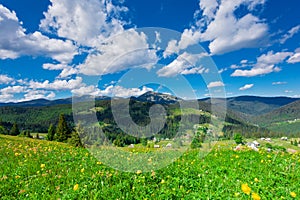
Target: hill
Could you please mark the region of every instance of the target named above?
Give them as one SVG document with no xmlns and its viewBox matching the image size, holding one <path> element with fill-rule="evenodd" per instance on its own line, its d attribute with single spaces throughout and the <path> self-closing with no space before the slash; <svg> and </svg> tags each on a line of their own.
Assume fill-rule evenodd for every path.
<svg viewBox="0 0 300 200">
<path fill-rule="evenodd" d="M 270 112 L 256 117 L 257 118 L 253 118 L 253 121 L 263 127 L 266 127 L 273 131 L 278 132 L 294 134 L 300 133 L 300 100 L 299 100 L 297 101 L 296 101 L 281 107 Z"/>
</svg>

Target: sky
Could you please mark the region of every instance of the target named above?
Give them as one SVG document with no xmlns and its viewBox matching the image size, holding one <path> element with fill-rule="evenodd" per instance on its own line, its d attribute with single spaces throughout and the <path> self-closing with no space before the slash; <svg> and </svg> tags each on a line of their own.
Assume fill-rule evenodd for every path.
<svg viewBox="0 0 300 200">
<path fill-rule="evenodd" d="M 300 69 L 300 13 L 298 9 L 300 4 L 298 0 L 277 1 L 271 0 L 156 0 L 149 1 L 133 0 L 21 0 L 0 0 L 0 102 L 18 102 L 42 98 L 49 99 L 67 98 L 73 95 L 115 96 L 120 97 L 138 96 L 148 91 L 168 93 L 184 98 L 201 98 L 219 96 L 225 97 L 245 95 L 300 97 L 299 79 Z"/>
</svg>

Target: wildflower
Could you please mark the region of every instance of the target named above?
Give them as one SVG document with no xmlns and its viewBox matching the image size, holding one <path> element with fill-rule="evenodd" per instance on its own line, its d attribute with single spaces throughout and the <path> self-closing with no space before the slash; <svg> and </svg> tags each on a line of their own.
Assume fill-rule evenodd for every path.
<svg viewBox="0 0 300 200">
<path fill-rule="evenodd" d="M 297 196 L 295 192 L 290 192 L 290 195 L 294 198 Z"/>
<path fill-rule="evenodd" d="M 250 195 L 251 189 L 248 185 L 247 182 L 246 184 L 242 184 L 241 188 L 244 193 L 248 195 Z"/>
<path fill-rule="evenodd" d="M 76 185 L 74 185 L 73 189 L 74 191 L 78 190 L 79 186 L 77 183 Z"/>
<path fill-rule="evenodd" d="M 161 181 L 161 184 L 164 184 L 165 182 L 165 180 L 163 178 Z"/>
<path fill-rule="evenodd" d="M 18 175 L 16 175 L 15 178 L 18 179 L 21 177 Z"/>
<path fill-rule="evenodd" d="M 103 163 L 99 161 L 98 160 L 97 165 L 101 165 Z"/>
<path fill-rule="evenodd" d="M 255 200 L 260 200 L 262 198 L 256 193 L 252 193 L 252 199 Z"/>
<path fill-rule="evenodd" d="M 255 182 L 259 182 L 259 181 L 256 177 L 254 180 Z"/>
<path fill-rule="evenodd" d="M 83 167 L 81 170 L 81 173 L 84 173 L 85 169 Z"/>
<path fill-rule="evenodd" d="M 138 175 L 142 173 L 142 171 L 141 170 L 137 170 L 136 174 L 138 174 Z"/>
<path fill-rule="evenodd" d="M 41 164 L 40 167 L 43 168 L 45 167 L 45 164 Z"/>
</svg>

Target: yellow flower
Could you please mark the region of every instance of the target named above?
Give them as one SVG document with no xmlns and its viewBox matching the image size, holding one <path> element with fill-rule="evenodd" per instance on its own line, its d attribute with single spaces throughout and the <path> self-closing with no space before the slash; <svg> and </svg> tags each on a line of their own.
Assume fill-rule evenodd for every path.
<svg viewBox="0 0 300 200">
<path fill-rule="evenodd" d="M 246 184 L 242 184 L 241 188 L 244 193 L 248 195 L 250 195 L 251 189 L 248 185 L 247 182 Z"/>
<path fill-rule="evenodd" d="M 161 184 L 164 184 L 165 182 L 165 180 L 163 178 L 161 181 Z"/>
<path fill-rule="evenodd" d="M 78 190 L 79 186 L 77 183 L 76 185 L 74 185 L 73 189 L 74 191 Z"/>
<path fill-rule="evenodd" d="M 136 174 L 138 174 L 138 175 L 142 173 L 142 171 L 141 170 L 137 170 Z"/>
<path fill-rule="evenodd" d="M 255 200 L 261 200 L 261 197 L 256 193 L 252 193 L 252 199 Z"/>
<path fill-rule="evenodd" d="M 256 177 L 254 180 L 255 182 L 259 182 L 259 181 Z"/>
<path fill-rule="evenodd" d="M 18 175 L 16 175 L 15 178 L 18 179 L 21 177 Z"/>
<path fill-rule="evenodd" d="M 295 192 L 290 192 L 290 195 L 294 198 L 297 196 Z"/>
<path fill-rule="evenodd" d="M 83 167 L 81 170 L 81 173 L 84 173 L 85 169 Z"/>
<path fill-rule="evenodd" d="M 45 167 L 45 164 L 41 164 L 40 167 L 43 168 Z"/>
<path fill-rule="evenodd" d="M 99 161 L 98 160 L 97 165 L 101 165 L 103 163 Z"/>
</svg>

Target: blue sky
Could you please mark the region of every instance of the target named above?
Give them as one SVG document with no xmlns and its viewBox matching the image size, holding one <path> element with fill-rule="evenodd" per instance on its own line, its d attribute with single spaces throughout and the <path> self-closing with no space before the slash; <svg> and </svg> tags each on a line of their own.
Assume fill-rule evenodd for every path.
<svg viewBox="0 0 300 200">
<path fill-rule="evenodd" d="M 41 98 L 52 99 L 69 97 L 73 95 L 119 96 L 124 97 L 140 95 L 148 91 L 155 91 L 175 94 L 185 98 L 203 98 L 209 96 L 235 96 L 244 95 L 300 97 L 299 81 L 300 65 L 300 14 L 298 10 L 300 3 L 296 0 L 283 1 L 259 0 L 191 0 L 187 1 L 175 0 L 155 0 L 151 1 L 129 0 L 117 1 L 105 0 L 0 0 L 0 102 L 16 102 Z M 143 27 L 156 27 L 146 29 Z"/>
</svg>

